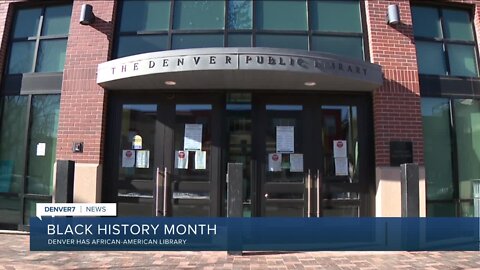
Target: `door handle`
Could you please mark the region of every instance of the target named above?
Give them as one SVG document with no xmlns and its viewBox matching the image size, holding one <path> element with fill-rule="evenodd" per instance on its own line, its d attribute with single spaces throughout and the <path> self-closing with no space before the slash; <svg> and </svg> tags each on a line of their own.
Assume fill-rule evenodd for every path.
<svg viewBox="0 0 480 270">
<path fill-rule="evenodd" d="M 164 171 L 163 188 L 163 213 L 164 217 L 167 216 L 167 182 L 168 174 L 167 167 L 164 167 Z"/>
<path fill-rule="evenodd" d="M 309 168 L 307 175 L 307 217 L 311 217 L 311 173 Z"/>
<path fill-rule="evenodd" d="M 155 216 L 159 216 L 159 193 L 160 175 L 160 170 L 157 166 L 156 170 L 155 185 Z"/>
<path fill-rule="evenodd" d="M 317 194 L 317 217 L 320 217 L 320 206 L 321 196 L 320 198 L 321 190 L 321 177 L 320 172 L 321 171 L 317 170 L 317 188 L 316 190 Z"/>
</svg>

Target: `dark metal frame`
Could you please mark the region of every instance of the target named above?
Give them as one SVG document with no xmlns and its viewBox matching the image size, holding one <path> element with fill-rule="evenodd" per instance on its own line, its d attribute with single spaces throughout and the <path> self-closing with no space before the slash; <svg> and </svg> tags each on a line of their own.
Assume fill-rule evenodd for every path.
<svg viewBox="0 0 480 270">
<path fill-rule="evenodd" d="M 310 158 L 306 156 L 304 169 L 311 168 L 314 174 L 317 169 L 323 172 L 323 156 L 317 160 L 311 158 L 317 151 L 322 151 L 321 140 L 316 141 L 312 134 L 316 130 L 318 135 L 321 128 L 321 105 L 343 105 L 358 106 L 358 115 L 359 145 L 359 158 L 360 182 L 351 184 L 334 184 L 343 177 L 322 177 L 324 183 L 329 183 L 346 192 L 356 192 L 361 193 L 359 200 L 336 200 L 335 205 L 357 205 L 360 209 L 359 216 L 374 216 L 374 211 L 371 200 L 374 195 L 375 185 L 373 167 L 374 158 L 372 133 L 373 129 L 371 117 L 371 96 L 354 93 L 342 93 L 342 97 L 335 93 L 315 93 L 304 91 L 296 91 L 299 97 L 293 100 L 302 102 L 306 111 L 302 116 L 304 128 L 315 128 L 313 132 L 303 132 L 305 148 Z M 173 169 L 173 117 L 175 117 L 175 97 L 172 101 L 172 94 L 157 94 L 151 91 L 139 91 L 136 96 L 132 96 L 130 92 L 120 92 L 112 95 L 109 99 L 107 129 L 106 139 L 110 142 L 105 145 L 105 168 L 103 178 L 102 198 L 104 202 L 116 202 L 117 183 L 114 179 L 118 178 L 120 130 L 122 105 L 127 103 L 144 104 L 158 104 L 156 130 L 160 134 L 155 135 L 157 141 L 154 154 L 155 166 L 162 168 L 166 166 L 171 173 Z M 212 140 L 212 146 L 215 140 L 221 147 L 216 154 L 212 156 L 210 171 L 212 178 L 210 182 L 210 216 L 225 216 L 223 204 L 225 196 L 226 152 L 226 137 L 222 135 L 226 125 L 225 108 L 225 91 L 204 91 L 193 93 L 186 91 L 178 91 L 174 94 L 186 102 L 192 103 L 192 97 L 196 97 L 194 103 L 208 102 L 212 104 Z M 262 216 L 265 211 L 261 209 L 265 206 L 263 195 L 265 179 L 264 174 L 265 165 L 264 154 L 265 134 L 266 115 L 265 106 L 266 102 L 278 104 L 292 104 L 292 96 L 268 91 L 252 91 L 252 107 L 251 114 L 255 119 L 252 126 L 252 152 L 251 183 L 252 212 L 253 216 Z M 308 125 L 316 120 L 317 125 Z"/>
<path fill-rule="evenodd" d="M 163 35 L 168 36 L 166 50 L 172 50 L 173 35 L 178 34 L 223 34 L 223 46 L 229 48 L 228 39 L 229 34 L 249 34 L 251 37 L 251 46 L 256 48 L 256 34 L 279 34 L 305 36 L 307 39 L 307 48 L 311 51 L 312 37 L 317 36 L 357 37 L 362 38 L 362 48 L 364 60 L 369 61 L 369 54 L 366 18 L 365 13 L 365 3 L 359 0 L 361 23 L 362 32 L 358 33 L 353 32 L 323 31 L 311 30 L 311 16 L 310 12 L 312 0 L 305 0 L 307 5 L 307 30 L 269 30 L 257 29 L 256 14 L 257 1 L 252 1 L 252 29 L 228 29 L 228 2 L 232 0 L 224 0 L 224 29 L 200 30 L 183 30 L 173 29 L 174 12 L 175 4 L 175 0 L 170 0 L 169 26 L 168 30 L 149 31 L 140 31 L 120 32 L 121 15 L 123 7 L 121 3 L 119 7 L 115 33 L 115 39 L 113 51 L 113 58 L 117 58 L 119 42 L 119 37 L 124 36 L 151 35 Z"/>
<path fill-rule="evenodd" d="M 46 8 L 54 6 L 59 6 L 73 3 L 71 1 L 65 2 L 56 1 L 51 4 L 46 5 L 44 4 L 40 6 L 27 6 L 30 7 L 36 7 L 41 8 L 41 13 L 39 21 L 36 35 L 24 38 L 13 38 L 14 25 L 11 30 L 12 36 L 9 42 L 9 46 L 8 48 L 9 52 L 11 52 L 14 42 L 25 41 L 35 41 L 35 46 L 34 50 L 33 61 L 30 73 L 35 73 L 37 64 L 38 56 L 39 45 L 41 40 L 47 40 L 68 39 L 68 33 L 65 35 L 42 35 L 43 23 Z M 5 74 L 12 75 L 8 73 L 8 68 L 10 61 L 11 54 L 8 54 L 7 60 L 5 66 Z M 16 11 L 13 21 L 12 19 L 12 25 L 15 20 L 18 14 Z"/>
<path fill-rule="evenodd" d="M 479 67 L 479 54 L 477 46 L 477 39 L 474 25 L 473 21 L 474 15 L 472 8 L 468 9 L 462 6 L 448 6 L 436 4 L 419 2 L 414 2 L 411 6 L 426 7 L 435 8 L 439 16 L 440 20 L 440 24 L 442 36 L 441 38 L 434 38 L 415 36 L 414 35 L 415 41 L 419 41 L 432 42 L 443 44 L 444 60 L 446 67 L 446 74 L 442 75 L 436 75 L 424 74 L 430 76 L 437 76 L 439 77 L 444 76 L 464 78 L 470 78 L 465 76 L 453 76 L 449 74 L 451 74 L 449 58 L 448 47 L 449 44 L 458 45 L 471 45 L 474 49 L 477 73 L 477 78 L 480 72 Z M 473 31 L 473 41 L 457 40 L 448 39 L 446 36 L 445 23 L 443 12 L 444 9 L 455 9 L 468 12 Z"/>
<path fill-rule="evenodd" d="M 459 176 L 457 159 L 458 151 L 456 139 L 455 110 L 453 104 L 455 98 L 480 98 L 480 79 L 478 78 L 479 70 L 480 56 L 477 45 L 477 36 L 473 19 L 475 18 L 473 6 L 464 4 L 454 3 L 445 4 L 431 1 L 420 2 L 416 1 L 411 6 L 418 6 L 435 8 L 439 15 L 441 25 L 441 29 L 443 38 L 428 38 L 415 36 L 415 40 L 441 43 L 444 48 L 444 59 L 446 67 L 447 75 L 435 75 L 419 74 L 421 97 L 439 97 L 448 99 L 449 105 L 449 126 L 452 151 L 451 156 L 452 174 L 454 191 L 452 200 L 430 200 L 426 198 L 427 207 L 429 203 L 453 203 L 455 208 L 456 215 L 460 217 L 461 211 L 461 203 L 468 202 L 473 202 L 473 199 L 460 199 L 459 194 Z M 452 76 L 447 74 L 450 74 L 450 67 L 447 44 L 471 45 L 474 49 L 477 72 L 477 77 Z M 469 12 L 470 20 L 472 26 L 474 41 L 451 40 L 446 38 L 446 36 L 444 24 L 443 9 L 455 9 Z M 428 185 L 425 186 L 428 194 Z M 427 216 L 428 214 L 428 206 L 427 208 Z"/>
<path fill-rule="evenodd" d="M 22 230 L 29 230 L 29 224 L 25 224 L 26 200 L 31 199 L 35 199 L 48 201 L 52 202 L 52 195 L 36 194 L 31 193 L 27 193 L 28 188 L 27 186 L 29 163 L 30 135 L 31 136 L 30 128 L 32 123 L 32 107 L 33 95 L 22 95 L 27 97 L 27 104 L 25 124 L 25 133 L 23 139 L 23 145 L 25 145 L 24 156 L 24 168 L 22 178 L 22 184 L 21 182 L 22 191 L 18 193 L 0 193 L 2 195 L 18 197 L 20 201 L 20 219 L 18 224 L 17 229 Z M 2 226 L 1 222 L 0 226 Z M 3 98 L 2 103 L 3 105 Z M 3 113 L 3 107 L 2 110 Z"/>
</svg>

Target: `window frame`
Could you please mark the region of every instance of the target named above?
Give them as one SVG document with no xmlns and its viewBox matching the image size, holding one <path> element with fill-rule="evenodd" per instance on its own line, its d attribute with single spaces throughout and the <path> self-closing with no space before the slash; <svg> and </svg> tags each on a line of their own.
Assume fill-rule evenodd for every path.
<svg viewBox="0 0 480 270">
<path fill-rule="evenodd" d="M 223 47 L 229 47 L 228 36 L 238 34 L 245 34 L 250 35 L 250 47 L 256 47 L 256 34 L 289 35 L 300 35 L 307 36 L 307 50 L 312 52 L 312 36 L 323 36 L 321 35 L 336 37 L 357 37 L 362 38 L 362 45 L 363 61 L 369 62 L 370 60 L 368 41 L 367 23 L 365 14 L 365 5 L 364 1 L 358 0 L 346 0 L 344 1 L 357 2 L 359 6 L 360 26 L 361 32 L 351 32 L 329 31 L 312 30 L 311 15 L 312 4 L 313 0 L 305 0 L 307 13 L 306 15 L 307 21 L 307 30 L 272 30 L 258 29 L 256 20 L 257 6 L 257 2 L 253 0 L 251 2 L 252 14 L 251 29 L 228 29 L 229 2 L 230 0 L 224 0 L 224 22 L 223 29 L 207 29 L 197 30 L 173 29 L 173 25 L 175 9 L 175 0 L 170 0 L 169 26 L 167 30 L 137 31 L 120 31 L 120 25 L 122 20 L 123 0 L 118 5 L 115 27 L 115 41 L 113 45 L 112 55 L 112 59 L 121 58 L 118 56 L 119 48 L 119 38 L 125 36 L 154 35 L 167 35 L 168 37 L 165 51 L 173 49 L 173 35 L 186 34 L 223 34 Z"/>
<path fill-rule="evenodd" d="M 426 7 L 435 9 L 440 19 L 440 28 L 442 36 L 441 38 L 434 38 L 418 36 L 417 37 L 413 31 L 413 37 L 415 42 L 417 41 L 432 42 L 441 44 L 443 49 L 443 58 L 445 65 L 446 73 L 441 75 L 424 73 L 418 73 L 422 76 L 448 77 L 457 78 L 480 78 L 480 69 L 479 62 L 480 58 L 474 21 L 475 16 L 473 6 L 469 5 L 459 4 L 446 5 L 428 1 L 429 2 L 413 2 L 411 5 L 411 9 L 414 7 Z M 477 75 L 473 77 L 469 76 L 451 75 L 451 67 L 449 58 L 448 45 L 464 45 L 473 46 L 475 65 Z M 444 9 L 467 12 L 469 16 L 469 22 L 472 27 L 472 32 L 473 40 L 471 41 L 451 39 L 446 37 L 445 19 L 443 13 Z M 412 28 L 414 23 L 412 15 Z M 417 56 L 417 62 L 420 57 Z"/>
<path fill-rule="evenodd" d="M 68 39 L 69 31 L 64 35 L 60 34 L 50 35 L 42 35 L 44 20 L 46 9 L 51 7 L 71 5 L 72 7 L 72 12 L 73 14 L 73 3 L 70 1 L 67 2 L 63 1 L 56 1 L 49 3 L 39 3 L 35 5 L 21 5 L 15 6 L 13 17 L 11 22 L 10 33 L 10 37 L 8 47 L 7 60 L 5 64 L 4 73 L 7 76 L 14 76 L 20 74 L 33 73 L 37 74 L 44 73 L 50 73 L 63 72 L 63 68 L 62 71 L 44 72 L 38 72 L 36 71 L 38 60 L 38 54 L 40 46 L 41 41 L 50 40 L 66 40 L 68 45 Z M 10 73 L 9 68 L 12 55 L 12 49 L 15 42 L 35 42 L 34 48 L 32 65 L 30 68 L 30 72 L 20 73 Z M 15 22 L 18 15 L 18 11 L 26 9 L 33 9 L 37 8 L 41 9 L 41 13 L 39 18 L 38 27 L 36 30 L 35 36 L 32 36 L 20 38 L 14 38 L 13 35 L 15 28 Z M 69 15 L 71 21 L 72 14 Z"/>
</svg>

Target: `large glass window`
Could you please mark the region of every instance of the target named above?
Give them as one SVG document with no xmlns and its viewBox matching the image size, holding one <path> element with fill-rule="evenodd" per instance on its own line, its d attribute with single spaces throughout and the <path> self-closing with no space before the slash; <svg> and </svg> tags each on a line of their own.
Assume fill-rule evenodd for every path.
<svg viewBox="0 0 480 270">
<path fill-rule="evenodd" d="M 51 202 L 51 196 L 53 192 L 53 178 L 57 136 L 58 115 L 60 99 L 59 95 L 23 95 L 19 96 L 4 96 L 0 106 L 0 217 L 0 226 L 28 224 L 29 216 L 35 213 L 35 202 Z"/>
<path fill-rule="evenodd" d="M 239 0 L 123 0 L 120 5 L 120 17 L 118 25 L 115 49 L 115 57 L 123 57 L 141 53 L 175 49 L 210 47 L 264 47 L 298 49 L 325 52 L 364 60 L 364 41 L 360 0 L 337 0 L 333 1 L 307 0 L 265 1 Z"/>
<path fill-rule="evenodd" d="M 67 39 L 70 23 L 70 18 L 72 10 L 72 5 L 51 6 L 25 9 L 20 9 L 16 12 L 12 31 L 13 35 L 9 56 L 9 60 L 6 71 L 9 74 L 14 74 L 36 72 L 62 72 L 64 67 Z"/>
<path fill-rule="evenodd" d="M 442 7 L 420 6 L 412 6 L 412 15 L 419 73 L 429 75 L 451 76 L 472 77 L 478 77 L 478 72 L 476 46 L 474 38 L 471 14 L 469 10 Z"/>
<path fill-rule="evenodd" d="M 480 179 L 480 101 L 468 99 L 422 98 L 422 113 L 424 136 L 424 151 L 427 185 L 427 216 L 473 216 L 473 199 L 472 180 Z"/>
</svg>

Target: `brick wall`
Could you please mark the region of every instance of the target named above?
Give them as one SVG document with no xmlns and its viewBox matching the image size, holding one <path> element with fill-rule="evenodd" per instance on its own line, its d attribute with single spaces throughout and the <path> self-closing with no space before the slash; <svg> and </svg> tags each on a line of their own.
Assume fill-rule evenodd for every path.
<svg viewBox="0 0 480 270">
<path fill-rule="evenodd" d="M 423 164 L 423 140 L 417 64 L 410 9 L 410 3 L 406 1 L 390 1 L 378 0 L 376 1 L 367 1 L 366 8 L 369 23 L 370 51 L 371 61 L 382 66 L 384 74 L 384 84 L 381 88 L 374 91 L 373 96 L 376 166 L 389 166 L 389 142 L 393 140 L 405 140 L 413 142 L 414 162 Z M 386 20 L 387 9 L 389 4 L 399 4 L 402 24 L 394 26 L 387 25 Z"/>
<path fill-rule="evenodd" d="M 102 163 L 104 135 L 105 131 L 107 95 L 104 89 L 96 84 L 96 72 L 98 64 L 109 60 L 109 54 L 114 28 L 114 12 L 116 1 L 110 0 L 102 0 L 74 1 L 66 57 L 61 99 L 57 147 L 57 159 L 65 159 L 74 160 L 81 163 Z M 95 23 L 89 26 L 78 24 L 81 5 L 86 3 L 92 5 L 96 18 Z M 72 153 L 72 144 L 77 141 L 84 142 L 84 153 Z"/>
</svg>

